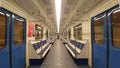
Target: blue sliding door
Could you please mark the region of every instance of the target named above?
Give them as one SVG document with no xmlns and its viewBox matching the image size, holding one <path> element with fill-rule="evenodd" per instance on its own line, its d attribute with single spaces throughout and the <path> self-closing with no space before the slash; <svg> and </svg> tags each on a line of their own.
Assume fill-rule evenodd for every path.
<svg viewBox="0 0 120 68">
<path fill-rule="evenodd" d="M 1 8 L 0 11 L 0 68 L 26 68 L 26 23 L 25 19 L 8 11 L 4 9 Z"/>
<path fill-rule="evenodd" d="M 26 53 L 25 55 L 26 50 L 26 46 L 25 48 L 26 42 L 26 23 L 24 19 L 16 15 L 12 14 L 12 19 L 11 28 L 11 32 L 12 34 L 11 35 L 12 39 L 11 37 L 11 42 L 12 52 L 11 50 L 12 54 L 12 57 L 11 55 L 12 61 L 12 68 L 25 68 L 26 66 L 25 67 L 26 63 L 26 58 L 25 60 L 26 56 Z"/>
<path fill-rule="evenodd" d="M 116 8 L 108 11 L 108 21 L 109 29 L 108 27 L 109 31 L 109 68 L 120 68 L 120 11 L 119 7 Z"/>
<path fill-rule="evenodd" d="M 10 37 L 9 39 L 10 35 L 10 30 L 9 32 L 10 26 L 10 14 L 2 9 L 0 9 L 0 68 L 10 68 Z"/>
<path fill-rule="evenodd" d="M 92 19 L 92 27 L 91 25 L 92 33 L 92 49 L 93 47 L 92 52 L 93 52 L 92 56 L 93 62 L 92 61 L 93 67 L 94 68 L 120 68 L 120 9 L 119 7 L 116 7 L 112 8 L 110 10 L 106 11 L 103 13 L 97 16 Z"/>
<path fill-rule="evenodd" d="M 92 28 L 92 35 L 91 33 L 92 37 L 92 40 L 91 38 L 92 42 L 92 54 L 93 52 L 92 57 L 93 62 L 92 65 L 93 63 L 93 68 L 106 68 L 107 67 L 106 63 L 107 65 L 107 36 L 106 23 L 107 25 L 106 20 L 106 13 L 103 13 L 97 16 L 92 19 L 92 25 L 91 30 Z"/>
</svg>

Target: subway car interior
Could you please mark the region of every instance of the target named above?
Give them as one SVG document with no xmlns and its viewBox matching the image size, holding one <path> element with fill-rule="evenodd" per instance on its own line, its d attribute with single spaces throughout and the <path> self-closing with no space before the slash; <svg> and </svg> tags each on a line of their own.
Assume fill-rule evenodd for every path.
<svg viewBox="0 0 120 68">
<path fill-rule="evenodd" d="M 0 0 L 0 68 L 120 68 L 120 0 Z"/>
</svg>

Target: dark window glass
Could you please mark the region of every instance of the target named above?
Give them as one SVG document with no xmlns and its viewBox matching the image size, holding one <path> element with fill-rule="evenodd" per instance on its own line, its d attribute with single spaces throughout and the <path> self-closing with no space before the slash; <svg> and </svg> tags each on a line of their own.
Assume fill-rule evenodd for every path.
<svg viewBox="0 0 120 68">
<path fill-rule="evenodd" d="M 14 25 L 14 44 L 17 45 L 22 44 L 24 39 L 24 23 L 16 19 L 15 18 Z"/>
<path fill-rule="evenodd" d="M 103 17 L 96 19 L 94 22 L 94 34 L 95 42 L 98 44 L 103 44 L 104 42 L 104 18 Z"/>
<path fill-rule="evenodd" d="M 46 30 L 46 37 L 48 40 L 48 30 Z"/>
<path fill-rule="evenodd" d="M 113 39 L 113 44 L 116 48 L 120 48 L 120 10 L 116 10 L 118 11 L 113 12 L 111 18 L 112 16 L 112 33 L 113 37 L 112 35 Z"/>
<path fill-rule="evenodd" d="M 75 39 L 80 40 L 82 39 L 82 24 L 80 24 L 74 27 L 74 35 Z"/>
<path fill-rule="evenodd" d="M 44 38 L 43 37 L 43 28 L 40 26 L 36 24 L 35 27 L 35 36 L 36 40 Z"/>
<path fill-rule="evenodd" d="M 0 12 L 0 49 L 5 48 L 6 38 L 6 15 L 5 17 L 4 13 Z"/>
<path fill-rule="evenodd" d="M 69 28 L 68 33 L 68 37 L 70 40 L 71 36 L 71 30 Z"/>
</svg>

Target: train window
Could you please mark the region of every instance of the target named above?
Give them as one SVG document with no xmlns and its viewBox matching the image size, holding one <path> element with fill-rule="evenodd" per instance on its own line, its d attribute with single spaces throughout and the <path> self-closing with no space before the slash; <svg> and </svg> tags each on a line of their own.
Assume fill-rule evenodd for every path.
<svg viewBox="0 0 120 68">
<path fill-rule="evenodd" d="M 94 21 L 94 34 L 95 42 L 98 44 L 103 44 L 104 42 L 104 18 L 102 17 L 99 18 Z"/>
<path fill-rule="evenodd" d="M 71 36 L 71 30 L 69 28 L 68 33 L 68 37 L 70 40 Z"/>
<path fill-rule="evenodd" d="M 35 27 L 35 36 L 36 40 L 38 40 L 43 38 L 43 28 L 40 26 L 36 24 Z"/>
<path fill-rule="evenodd" d="M 17 45 L 22 44 L 24 39 L 23 40 L 24 36 L 24 23 L 15 18 L 14 27 L 14 44 Z"/>
<path fill-rule="evenodd" d="M 111 16 L 112 20 L 112 34 L 113 40 L 113 44 L 116 48 L 120 48 L 120 10 L 116 10 L 118 11 L 113 12 Z"/>
<path fill-rule="evenodd" d="M 75 39 L 80 40 L 82 39 L 82 24 L 80 24 L 74 27 L 74 35 Z"/>
<path fill-rule="evenodd" d="M 65 33 L 65 38 L 67 35 L 67 30 Z"/>
<path fill-rule="evenodd" d="M 46 37 L 48 40 L 48 30 L 46 30 Z"/>
<path fill-rule="evenodd" d="M 0 49 L 5 48 L 5 44 L 6 40 L 5 37 L 6 39 L 6 17 L 4 13 L 0 12 Z"/>
</svg>

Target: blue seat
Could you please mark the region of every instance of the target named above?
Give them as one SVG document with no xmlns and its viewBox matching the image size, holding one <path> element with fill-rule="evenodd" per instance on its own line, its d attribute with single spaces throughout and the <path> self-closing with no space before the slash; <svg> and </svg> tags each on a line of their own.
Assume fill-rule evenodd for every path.
<svg viewBox="0 0 120 68">
<path fill-rule="evenodd" d="M 78 49 L 79 48 L 81 47 L 81 43 L 79 41 L 77 44 Z"/>
<path fill-rule="evenodd" d="M 77 41 L 75 46 L 78 47 L 79 45 L 79 43 Z"/>
<path fill-rule="evenodd" d="M 36 43 L 37 44 L 37 48 L 40 48 L 41 45 L 38 43 L 40 42 Z"/>
<path fill-rule="evenodd" d="M 41 46 L 44 45 L 43 41 L 41 41 Z"/>
<path fill-rule="evenodd" d="M 68 44 L 69 47 L 75 55 L 78 55 L 79 54 L 74 48 L 69 45 Z"/>
<path fill-rule="evenodd" d="M 36 43 L 31 45 L 34 46 L 32 47 L 36 50 L 37 50 L 37 46 Z"/>
<path fill-rule="evenodd" d="M 75 41 L 74 40 L 72 44 L 75 45 L 78 43 Z"/>
<path fill-rule="evenodd" d="M 81 44 L 80 50 L 81 49 L 82 50 L 84 46 L 84 44 Z"/>
<path fill-rule="evenodd" d="M 49 46 L 50 45 L 48 45 L 37 54 L 42 55 L 46 50 Z"/>
</svg>

